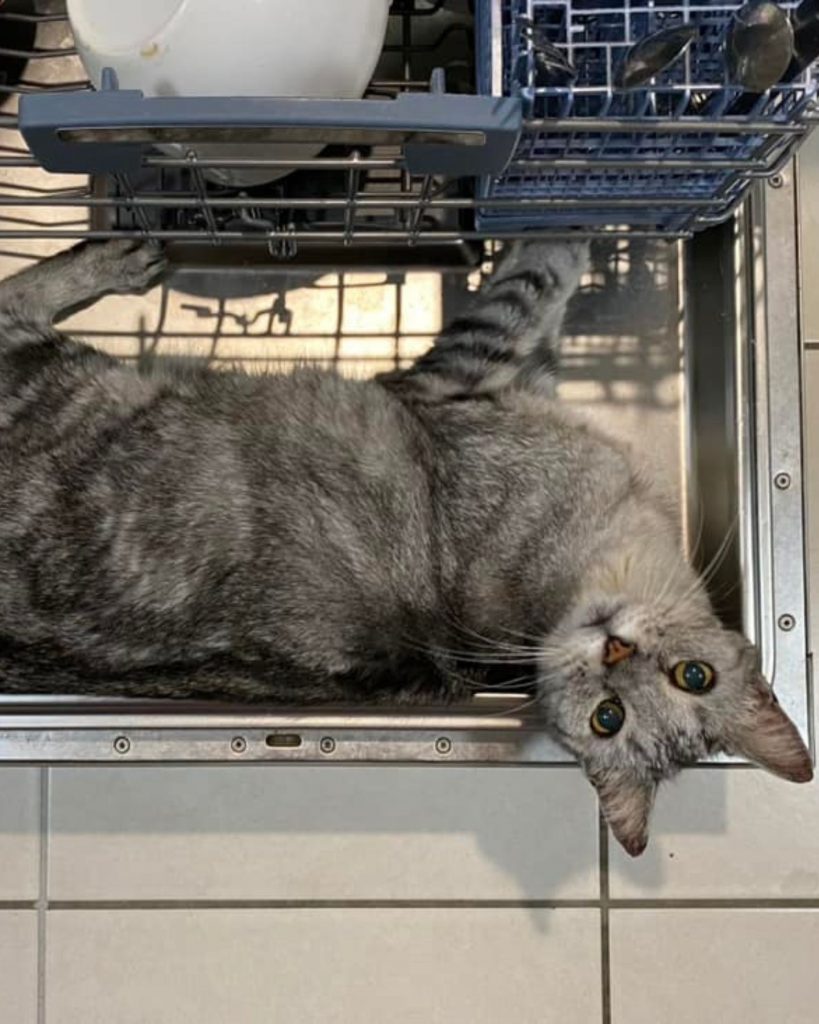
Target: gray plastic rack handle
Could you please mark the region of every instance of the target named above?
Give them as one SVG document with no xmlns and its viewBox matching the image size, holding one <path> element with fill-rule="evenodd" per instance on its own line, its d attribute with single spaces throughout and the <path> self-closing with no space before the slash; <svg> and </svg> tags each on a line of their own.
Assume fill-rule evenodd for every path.
<svg viewBox="0 0 819 1024">
<path fill-rule="evenodd" d="M 501 173 L 512 157 L 522 129 L 521 102 L 515 98 L 447 94 L 440 91 L 401 94 L 390 100 L 342 100 L 254 97 L 172 97 L 146 98 L 141 91 L 117 89 L 115 73 L 105 68 L 102 90 L 26 94 L 20 98 L 19 128 L 32 154 L 47 171 L 67 173 L 130 173 L 139 170 L 146 149 L 156 143 L 175 143 L 195 149 L 197 143 L 294 143 L 367 145 L 376 144 L 402 145 L 407 170 L 412 174 L 479 175 Z M 440 76 L 433 76 L 433 89 L 440 84 Z"/>
</svg>

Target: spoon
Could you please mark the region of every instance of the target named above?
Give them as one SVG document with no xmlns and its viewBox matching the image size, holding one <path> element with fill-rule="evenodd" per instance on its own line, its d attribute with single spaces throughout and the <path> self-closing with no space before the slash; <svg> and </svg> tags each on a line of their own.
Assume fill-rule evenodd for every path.
<svg viewBox="0 0 819 1024">
<path fill-rule="evenodd" d="M 521 18 L 521 34 L 531 43 L 534 67 L 534 86 L 538 88 L 568 86 L 577 79 L 577 71 L 563 51 L 549 39 L 541 29 L 532 24 L 531 19 Z"/>
<path fill-rule="evenodd" d="M 690 24 L 684 23 L 663 28 L 644 37 L 629 49 L 614 78 L 614 86 L 619 89 L 632 89 L 648 81 L 680 58 L 699 34 L 697 27 Z"/>
<path fill-rule="evenodd" d="M 740 86 L 751 93 L 760 94 L 765 92 L 783 78 L 794 54 L 794 33 L 789 19 L 783 9 L 771 0 L 749 0 L 733 16 L 726 37 L 725 44 L 728 79 L 731 84 Z"/>
<path fill-rule="evenodd" d="M 793 42 L 791 58 L 785 71 L 775 84 L 792 82 L 819 57 L 819 0 L 803 0 L 791 14 L 791 27 L 793 31 Z M 733 115 L 745 114 L 751 111 L 762 95 L 759 91 L 740 95 L 726 112 Z"/>
</svg>

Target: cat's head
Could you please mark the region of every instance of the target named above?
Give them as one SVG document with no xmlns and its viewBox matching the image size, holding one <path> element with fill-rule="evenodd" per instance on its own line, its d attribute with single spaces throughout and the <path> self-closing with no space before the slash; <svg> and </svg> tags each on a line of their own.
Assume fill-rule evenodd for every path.
<svg viewBox="0 0 819 1024">
<path fill-rule="evenodd" d="M 695 589 L 684 602 L 654 598 L 645 601 L 609 595 L 586 596 L 547 641 L 539 660 L 541 696 L 558 737 L 576 756 L 598 793 L 603 813 L 618 840 L 631 855 L 640 855 L 647 843 L 649 817 L 657 785 L 684 766 L 718 751 L 739 755 L 792 782 L 808 782 L 813 774 L 810 756 L 792 722 L 781 709 L 760 670 L 757 651 L 742 635 L 724 628 L 711 611 L 706 598 Z"/>
</svg>

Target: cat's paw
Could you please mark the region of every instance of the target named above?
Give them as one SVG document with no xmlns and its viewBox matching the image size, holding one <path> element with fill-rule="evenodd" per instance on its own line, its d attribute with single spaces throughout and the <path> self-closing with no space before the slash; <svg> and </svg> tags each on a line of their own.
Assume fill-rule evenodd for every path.
<svg viewBox="0 0 819 1024">
<path fill-rule="evenodd" d="M 121 293 L 139 292 L 147 288 L 163 274 L 168 264 L 162 246 L 155 242 L 131 238 L 122 238 L 99 243 L 90 243 L 82 252 L 83 259 L 89 264 L 87 271 L 106 291 Z"/>
</svg>

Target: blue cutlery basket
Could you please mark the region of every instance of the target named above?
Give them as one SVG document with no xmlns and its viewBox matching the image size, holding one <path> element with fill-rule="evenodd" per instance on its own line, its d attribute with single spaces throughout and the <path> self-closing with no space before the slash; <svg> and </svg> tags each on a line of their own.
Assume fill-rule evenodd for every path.
<svg viewBox="0 0 819 1024">
<path fill-rule="evenodd" d="M 684 234 L 726 219 L 743 197 L 752 179 L 777 173 L 809 129 L 817 86 L 815 65 L 790 82 L 753 98 L 726 82 L 724 38 L 732 17 L 741 4 L 709 0 L 687 3 L 664 0 L 477 0 L 477 74 L 480 93 L 519 97 L 523 108 L 523 130 L 511 162 L 502 174 L 482 177 L 477 223 L 487 233 L 539 228 L 635 226 L 665 234 Z M 615 75 L 631 45 L 648 34 L 685 21 L 697 27 L 699 34 L 684 56 L 643 86 L 629 91 L 615 88 Z M 561 50 L 575 66 L 576 80 L 569 86 L 536 86 L 535 54 L 527 24 Z M 731 111 L 739 105 L 741 117 Z"/>
</svg>

